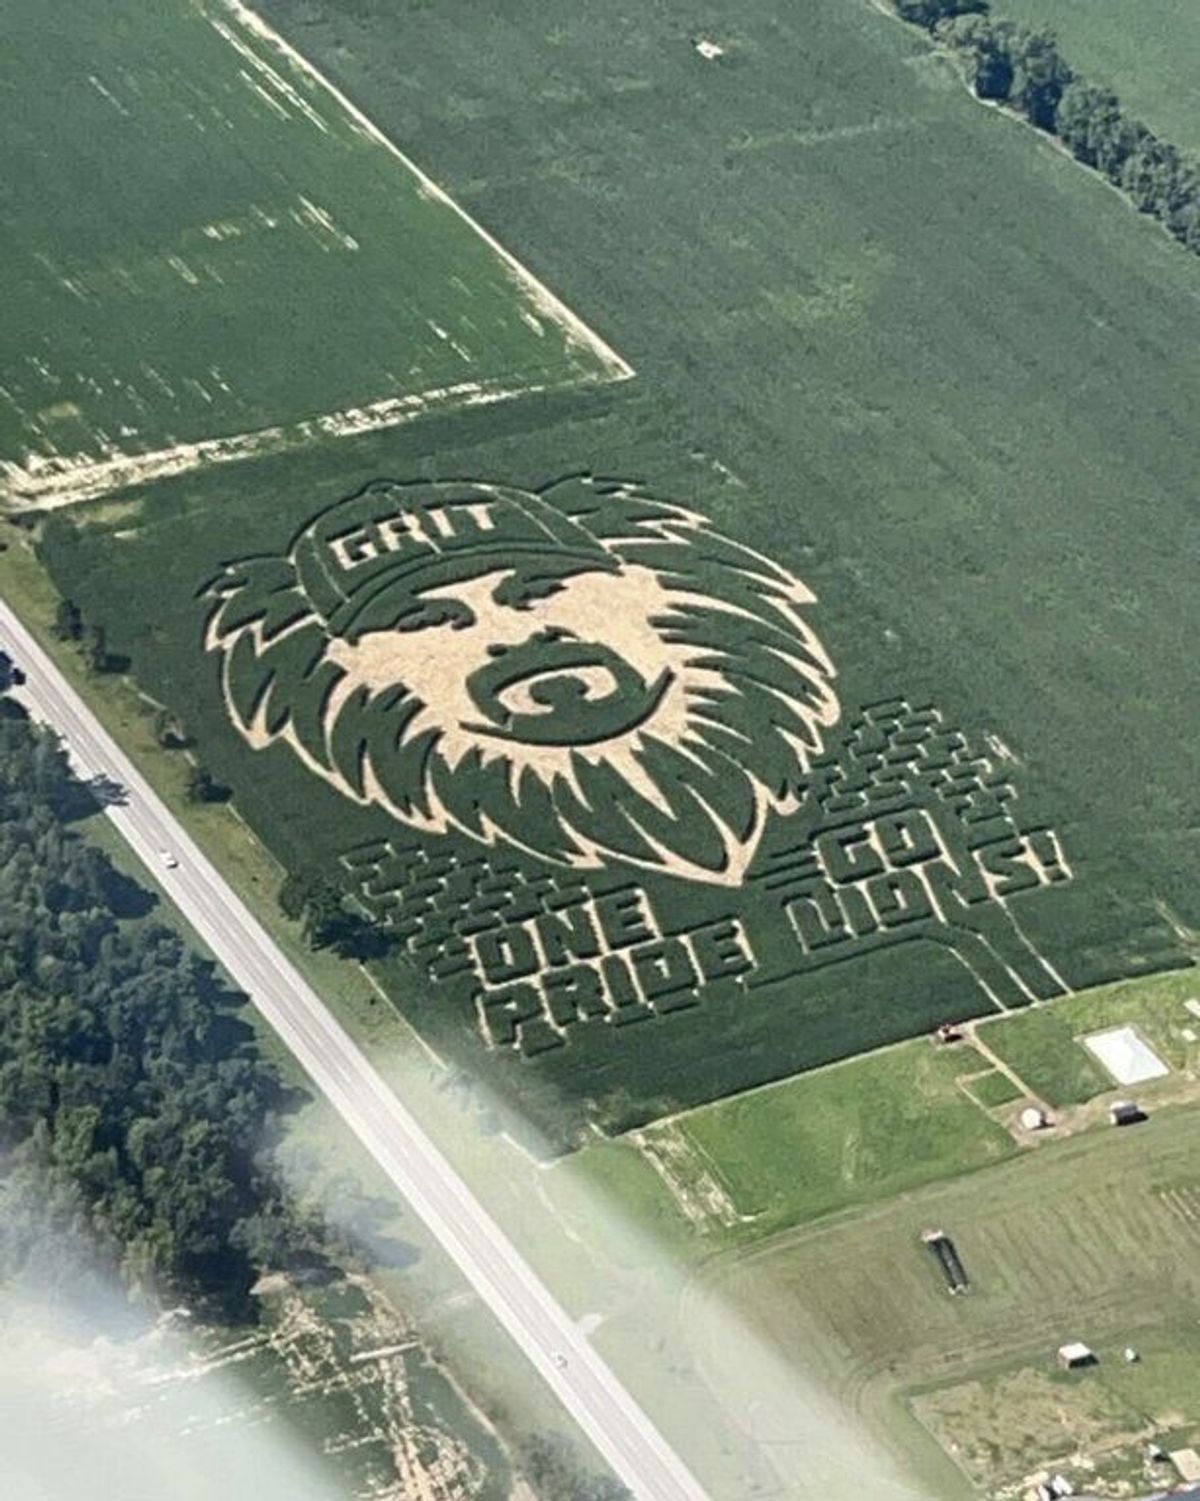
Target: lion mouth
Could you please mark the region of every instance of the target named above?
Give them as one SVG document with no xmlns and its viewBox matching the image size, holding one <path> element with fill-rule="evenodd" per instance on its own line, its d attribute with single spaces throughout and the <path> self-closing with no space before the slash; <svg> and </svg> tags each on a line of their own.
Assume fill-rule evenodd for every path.
<svg viewBox="0 0 1200 1501">
<path fill-rule="evenodd" d="M 673 673 L 667 668 L 649 683 L 632 665 L 606 645 L 579 641 L 562 633 L 546 632 L 516 647 L 493 647 L 493 660 L 475 671 L 466 683 L 472 701 L 484 716 L 484 722 L 465 725 L 467 730 L 494 738 L 547 746 L 582 746 L 600 743 L 634 731 L 654 714 L 672 681 Z"/>
</svg>

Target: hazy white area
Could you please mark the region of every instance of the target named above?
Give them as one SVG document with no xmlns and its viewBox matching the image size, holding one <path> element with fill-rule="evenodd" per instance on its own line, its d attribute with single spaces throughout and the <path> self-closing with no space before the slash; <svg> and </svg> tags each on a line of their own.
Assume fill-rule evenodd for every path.
<svg viewBox="0 0 1200 1501">
<path fill-rule="evenodd" d="M 239 1378 L 235 1361 L 215 1370 L 190 1349 L 185 1323 L 168 1321 L 133 1333 L 118 1300 L 69 1315 L 13 1290 L 0 1296 L 0 1495 L 7 1501 L 72 1501 L 76 1498 L 118 1497 L 128 1501 L 350 1501 L 323 1458 L 297 1434 L 255 1412 L 256 1396 Z"/>
<path fill-rule="evenodd" d="M 1131 1025 L 1126 1025 L 1091 1034 L 1084 1038 L 1084 1044 L 1116 1081 L 1123 1085 L 1137 1084 L 1165 1076 L 1171 1071 L 1158 1055 Z"/>
</svg>

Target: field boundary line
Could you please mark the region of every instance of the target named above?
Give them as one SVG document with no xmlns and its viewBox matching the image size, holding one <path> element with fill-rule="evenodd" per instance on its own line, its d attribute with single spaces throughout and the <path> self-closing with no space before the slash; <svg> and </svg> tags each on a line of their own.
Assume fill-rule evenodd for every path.
<svg viewBox="0 0 1200 1501">
<path fill-rule="evenodd" d="M 94 500 L 112 492 L 191 471 L 197 468 L 277 455 L 333 438 L 356 436 L 399 426 L 433 411 L 459 411 L 531 395 L 595 383 L 596 377 L 581 376 L 514 386 L 467 382 L 411 394 L 388 397 L 362 407 L 350 408 L 239 434 L 202 439 L 140 454 L 117 453 L 98 460 L 44 460 L 32 470 L 12 461 L 0 461 L 0 502 L 53 509 Z"/>
<path fill-rule="evenodd" d="M 488 245 L 533 297 L 536 306 L 564 328 L 570 337 L 589 348 L 605 364 L 612 380 L 630 379 L 636 373 L 633 367 L 573 311 L 395 143 L 364 111 L 357 106 L 311 62 L 244 0 L 217 0 L 244 28 L 268 43 L 333 98 L 366 135 L 393 155 L 416 178 L 425 194 L 448 207 Z"/>
<path fill-rule="evenodd" d="M 988 1021 L 994 1018 L 978 1018 L 966 1024 L 965 1030 L 971 1042 L 976 1049 L 996 1070 L 1006 1077 L 1030 1099 L 1038 1101 L 1041 1106 L 1049 1111 L 1049 1104 L 1036 1093 L 1007 1061 L 1000 1056 L 989 1044 L 980 1038 L 980 1021 Z"/>
</svg>

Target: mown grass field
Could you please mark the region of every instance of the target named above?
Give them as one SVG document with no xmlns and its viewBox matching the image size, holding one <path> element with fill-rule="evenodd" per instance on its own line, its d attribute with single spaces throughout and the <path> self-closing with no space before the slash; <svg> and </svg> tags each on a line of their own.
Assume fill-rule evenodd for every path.
<svg viewBox="0 0 1200 1501">
<path fill-rule="evenodd" d="M 1188 971 L 1108 986 L 980 1024 L 981 1052 L 968 1041 L 943 1049 L 921 1038 L 688 1112 L 649 1129 L 645 1136 L 652 1149 L 659 1138 L 683 1146 L 674 1191 L 648 1174 L 637 1138 L 583 1153 L 579 1171 L 601 1183 L 620 1183 L 619 1194 L 638 1204 L 640 1217 L 670 1237 L 680 1229 L 680 1196 L 695 1198 L 705 1173 L 713 1174 L 733 1211 L 725 1223 L 711 1210 L 703 1217 L 700 1253 L 757 1243 L 785 1230 L 988 1168 L 1019 1153 L 1017 1139 L 1009 1129 L 1022 1101 L 1038 1098 L 1060 1111 L 1102 1095 L 1134 1094 L 1154 1114 L 1157 1104 L 1197 1099 L 1200 1045 L 1184 1034 L 1200 1030 L 1183 1003 L 1197 993 L 1196 974 Z M 1117 1084 L 1081 1044 L 1082 1036 L 1126 1023 L 1134 1024 L 1171 1070 L 1162 1080 L 1131 1089 Z M 1104 1114 L 1077 1124 L 1108 1130 Z M 1017 1079 L 989 1064 L 993 1052 Z M 1037 1143 L 1040 1152 L 1053 1143 L 1050 1134 Z"/>
<path fill-rule="evenodd" d="M 1004 0 L 993 7 L 995 13 L 1034 24 L 1050 25 L 1058 34 L 1069 62 L 1084 76 L 1115 89 L 1131 112 L 1151 126 L 1162 138 L 1191 151 L 1200 153 L 1200 10 L 1189 0 L 1146 0 L 1135 9 L 1116 0 Z"/>
<path fill-rule="evenodd" d="M 226 0 L 166 0 L 152 9 L 124 0 L 100 7 L 75 0 L 52 6 L 21 0 L 10 8 L 0 79 L 9 119 L 0 240 L 8 295 L 0 336 L 0 457 L 17 492 L 67 466 L 150 452 L 392 403 L 428 401 L 447 387 L 492 394 L 605 374 L 605 361 L 477 232 L 337 100 Z"/>
<path fill-rule="evenodd" d="M 1133 1024 L 1170 1070 L 1195 1072 L 1200 1065 L 1200 1019 L 1185 1007 L 1188 1000 L 1200 1001 L 1200 976 L 1186 971 L 1152 980 L 1118 984 L 1068 998 L 1049 1007 L 999 1019 L 981 1028 L 982 1039 L 1037 1095 L 1056 1107 L 1076 1105 L 1121 1087 L 1083 1045 L 1083 1036 L 1125 1024 Z M 1145 1095 L 1147 1087 L 1125 1086 L 1125 1092 Z"/>
<path fill-rule="evenodd" d="M 1196 1172 L 1200 1116 L 1193 1108 L 1154 1120 L 1140 1132 L 1095 1133 L 792 1235 L 713 1264 L 706 1285 L 734 1302 L 781 1349 L 812 1364 L 845 1403 L 885 1431 L 931 1479 L 948 1477 L 926 1434 L 907 1415 L 911 1402 L 974 1482 L 992 1491 L 1048 1463 L 1066 1470 L 1077 1447 L 1098 1461 L 1093 1483 L 1135 1479 L 1146 1490 L 1140 1446 L 1152 1431 L 1172 1448 L 1192 1443 L 1200 1432 L 1200 1399 L 1193 1374 L 1200 1345 L 1200 1187 Z M 950 1298 L 939 1268 L 919 1237 L 930 1226 L 950 1234 L 971 1280 L 967 1295 Z M 1084 1339 L 1102 1362 L 1094 1374 L 1060 1378 L 1054 1350 L 1069 1339 Z M 1128 1343 L 1141 1352 L 1141 1363 L 1127 1367 L 1121 1354 Z M 703 1299 L 690 1305 L 703 1318 Z"/>
<path fill-rule="evenodd" d="M 1022 1091 L 1007 1074 L 994 1069 L 971 1079 L 964 1084 L 968 1091 L 977 1102 L 986 1108 L 993 1109 L 1012 1103 L 1022 1097 Z"/>
<path fill-rule="evenodd" d="M 630 359 L 641 378 L 614 388 L 534 397 L 229 469 L 184 475 L 119 504 L 77 511 L 48 530 L 44 555 L 61 587 L 107 630 L 147 692 L 183 711 L 214 774 L 234 787 L 239 810 L 286 865 L 320 861 L 379 833 L 378 822 L 314 782 L 282 747 L 253 754 L 230 733 L 212 659 L 202 656 L 200 587 L 230 558 L 279 550 L 302 520 L 375 476 L 477 477 L 536 483 L 579 469 L 638 476 L 778 559 L 811 584 L 848 708 L 898 693 L 939 705 L 952 725 L 996 735 L 1010 752 L 1024 818 L 1058 831 L 1075 880 L 1013 905 L 1026 932 L 1076 986 L 1158 968 L 1184 957 L 1175 925 L 1200 923 L 1194 878 L 1192 566 L 1187 547 L 1200 445 L 1195 426 L 1200 301 L 1195 263 L 1033 132 L 973 103 L 919 34 L 843 0 L 796 9 L 764 0 L 711 15 L 726 57 L 709 64 L 690 45 L 691 14 L 672 2 L 636 14 L 615 0 L 546 22 L 533 0 L 451 21 L 436 8 L 317 4 L 272 0 L 268 16 Z M 384 975 L 398 1001 L 439 1047 L 549 1121 L 597 1101 L 603 1124 L 643 1119 L 910 1034 L 987 1005 L 948 952 L 912 945 L 636 1030 L 592 1028 L 586 1041 L 532 1064 L 483 1053 L 473 1019 L 448 1015 L 407 964 Z"/>
<path fill-rule="evenodd" d="M 808 1221 L 835 1210 L 904 1192 L 927 1182 L 958 1175 L 1000 1160 L 1015 1151 L 1011 1136 L 964 1093 L 958 1082 L 963 1074 L 977 1072 L 982 1062 L 973 1050 L 937 1050 L 923 1039 L 694 1112 L 676 1124 L 729 1184 L 739 1214 L 755 1216 L 751 1233 L 758 1239 L 782 1225 Z"/>
</svg>

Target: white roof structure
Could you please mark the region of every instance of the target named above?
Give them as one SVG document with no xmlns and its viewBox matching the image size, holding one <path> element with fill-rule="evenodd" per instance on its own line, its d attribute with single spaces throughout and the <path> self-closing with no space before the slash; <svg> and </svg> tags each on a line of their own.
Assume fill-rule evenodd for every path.
<svg viewBox="0 0 1200 1501">
<path fill-rule="evenodd" d="M 1084 1045 L 1120 1085 L 1138 1084 L 1165 1076 L 1170 1072 L 1169 1068 L 1132 1025 L 1127 1025 L 1090 1034 L 1083 1039 Z"/>
<path fill-rule="evenodd" d="M 1190 1483 L 1200 1481 L 1200 1456 L 1194 1448 L 1183 1448 L 1170 1453 L 1169 1458 L 1183 1480 Z"/>
</svg>

